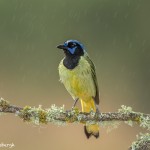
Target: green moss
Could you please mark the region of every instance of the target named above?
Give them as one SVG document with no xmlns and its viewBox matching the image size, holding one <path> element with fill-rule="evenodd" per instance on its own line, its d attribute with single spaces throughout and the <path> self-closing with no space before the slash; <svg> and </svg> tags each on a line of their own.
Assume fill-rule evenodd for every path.
<svg viewBox="0 0 150 150">
<path fill-rule="evenodd" d="M 147 128 L 149 131 L 150 129 L 150 117 L 149 116 L 145 116 L 143 113 L 139 113 L 132 111 L 132 109 L 133 108 L 129 107 L 123 105 L 122 104 L 121 109 L 118 110 L 118 112 L 124 114 L 137 113 L 138 115 L 138 116 L 134 121 L 139 124 L 140 124 L 140 127 Z M 125 121 L 125 123 L 131 126 L 133 126 L 133 121 L 129 120 L 130 121 Z"/>
<path fill-rule="evenodd" d="M 127 107 L 129 106 L 122 105 L 120 110 L 119 108 L 118 111 L 120 113 L 126 114 L 133 113 L 132 108 L 133 107 Z"/>
<path fill-rule="evenodd" d="M 66 125 L 66 119 L 62 119 L 61 121 L 61 119 L 57 119 L 57 118 L 61 118 L 62 115 L 63 117 L 63 112 L 65 114 L 64 106 L 60 107 L 58 107 L 55 105 L 51 105 L 51 107 L 45 111 L 47 111 L 47 117 L 46 118 L 47 122 L 50 122 L 57 125 Z"/>
<path fill-rule="evenodd" d="M 148 128 L 146 129 L 150 130 L 150 117 L 147 116 L 146 118 L 142 113 L 139 120 L 140 120 L 140 126 L 144 128 Z"/>
<path fill-rule="evenodd" d="M 32 122 L 36 124 L 43 123 L 47 123 L 47 117 L 46 119 L 47 115 L 47 111 L 43 110 L 40 105 L 38 108 L 33 107 L 33 108 L 29 106 L 25 106 L 19 115 L 24 121 Z"/>
<path fill-rule="evenodd" d="M 8 101 L 3 99 L 4 98 L 0 98 L 0 107 L 4 108 L 4 109 L 8 107 L 9 106 L 9 102 Z"/>
<path fill-rule="evenodd" d="M 22 111 L 27 112 L 31 110 L 31 107 L 29 106 L 25 106 Z"/>
<path fill-rule="evenodd" d="M 25 106 L 23 109 L 23 111 L 22 109 L 19 115 L 24 121 L 26 121 L 30 122 L 31 121 L 31 117 L 30 119 L 31 115 L 30 112 L 32 108 L 29 106 Z"/>
<path fill-rule="evenodd" d="M 143 150 L 142 149 L 144 150 L 145 144 L 146 146 L 149 142 L 150 144 L 150 134 L 148 133 L 144 134 L 140 133 L 140 135 L 137 135 L 137 141 L 133 142 L 131 146 L 131 150 L 135 150 L 139 149 Z"/>
<path fill-rule="evenodd" d="M 65 118 L 67 123 L 71 123 L 77 121 L 77 118 L 75 114 L 76 114 L 76 111 L 74 110 L 72 111 L 68 111 L 66 118 Z"/>
<path fill-rule="evenodd" d="M 136 117 L 135 120 L 137 123 L 140 123 L 141 121 L 140 117 Z"/>
<path fill-rule="evenodd" d="M 41 109 L 39 109 L 38 112 L 39 119 L 39 123 L 42 123 L 47 124 L 47 118 L 46 120 L 47 114 L 47 112 Z"/>
<path fill-rule="evenodd" d="M 79 109 L 76 107 L 74 107 L 73 110 L 74 114 L 77 115 L 80 113 Z"/>
</svg>

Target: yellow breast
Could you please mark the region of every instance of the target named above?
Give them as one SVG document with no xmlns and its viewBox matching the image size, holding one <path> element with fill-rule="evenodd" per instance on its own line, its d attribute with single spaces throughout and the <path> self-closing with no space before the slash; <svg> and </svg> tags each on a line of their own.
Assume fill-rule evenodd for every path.
<svg viewBox="0 0 150 150">
<path fill-rule="evenodd" d="M 63 60 L 60 62 L 59 69 L 60 80 L 64 85 L 67 90 L 75 100 L 75 98 L 87 99 L 87 100 L 91 98 L 93 96 L 95 96 L 95 88 L 91 72 L 91 68 L 90 65 L 87 60 L 83 57 L 81 57 L 78 65 L 74 69 L 70 70 L 66 68 L 63 64 Z"/>
</svg>

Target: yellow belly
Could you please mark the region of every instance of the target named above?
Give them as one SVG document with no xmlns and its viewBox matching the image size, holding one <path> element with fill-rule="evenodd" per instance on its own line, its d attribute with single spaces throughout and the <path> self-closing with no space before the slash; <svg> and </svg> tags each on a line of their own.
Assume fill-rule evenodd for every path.
<svg viewBox="0 0 150 150">
<path fill-rule="evenodd" d="M 95 96 L 95 88 L 92 77 L 90 67 L 87 61 L 81 58 L 80 61 L 80 63 L 75 69 L 71 70 L 67 69 L 63 64 L 63 62 L 62 60 L 59 66 L 59 73 L 61 82 L 62 82 L 67 90 L 75 100 L 77 98 L 84 100 L 85 101 L 91 100 L 90 99 Z"/>
</svg>

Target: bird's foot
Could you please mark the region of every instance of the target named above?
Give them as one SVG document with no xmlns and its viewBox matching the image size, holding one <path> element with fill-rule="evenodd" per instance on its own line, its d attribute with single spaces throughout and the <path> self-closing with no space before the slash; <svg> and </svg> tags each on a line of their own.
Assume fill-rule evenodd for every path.
<svg viewBox="0 0 150 150">
<path fill-rule="evenodd" d="M 66 110 L 67 113 L 72 113 L 70 112 L 75 113 L 79 113 L 79 109 L 77 107 L 73 107 L 69 110 Z"/>
</svg>

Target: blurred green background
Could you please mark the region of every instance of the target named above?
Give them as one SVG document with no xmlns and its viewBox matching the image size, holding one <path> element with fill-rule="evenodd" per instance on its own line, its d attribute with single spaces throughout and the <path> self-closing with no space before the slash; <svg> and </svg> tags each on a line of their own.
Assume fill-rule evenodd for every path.
<svg viewBox="0 0 150 150">
<path fill-rule="evenodd" d="M 13 104 L 20 106 L 30 105 L 31 106 L 37 106 L 40 104 L 46 108 L 53 104 L 60 106 L 64 104 L 66 109 L 70 108 L 73 102 L 72 99 L 63 86 L 59 81 L 58 70 L 57 68 L 60 61 L 64 56 L 62 51 L 58 50 L 56 46 L 68 39 L 76 39 L 82 42 L 85 46 L 91 58 L 96 65 L 97 73 L 101 96 L 101 104 L 100 102 L 101 111 L 116 111 L 122 104 L 133 107 L 134 110 L 146 113 L 150 112 L 150 35 L 150 1 L 146 0 L 93 0 L 95 1 L 79 0 L 74 1 L 68 0 L 29 0 L 0 0 L 0 96 L 8 100 Z M 0 116 L 0 142 L 7 143 L 13 142 L 16 146 L 12 149 L 21 150 L 31 149 L 33 150 L 50 149 L 54 150 L 65 149 L 79 150 L 80 149 L 89 150 L 93 149 L 110 150 L 108 149 L 119 150 L 126 150 L 133 140 L 135 140 L 137 134 L 142 131 L 136 126 L 132 128 L 122 124 L 117 130 L 107 133 L 107 129 L 101 127 L 101 137 L 97 141 L 93 138 L 87 140 L 84 134 L 82 125 L 77 125 L 73 124 L 65 127 L 58 127 L 50 124 L 46 125 L 36 126 L 32 124 L 25 123 L 13 115 L 8 114 Z"/>
</svg>

